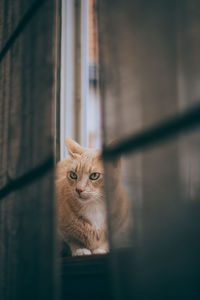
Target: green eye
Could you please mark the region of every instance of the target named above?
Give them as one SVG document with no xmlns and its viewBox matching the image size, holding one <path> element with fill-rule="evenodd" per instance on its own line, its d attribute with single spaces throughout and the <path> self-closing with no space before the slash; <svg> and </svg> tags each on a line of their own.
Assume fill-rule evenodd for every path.
<svg viewBox="0 0 200 300">
<path fill-rule="evenodd" d="M 89 177 L 89 179 L 93 180 L 97 180 L 100 176 L 100 173 L 96 172 L 97 173 L 92 173 Z"/>
<path fill-rule="evenodd" d="M 71 171 L 70 172 L 70 178 L 76 180 L 77 178 L 77 174 L 75 172 Z"/>
</svg>

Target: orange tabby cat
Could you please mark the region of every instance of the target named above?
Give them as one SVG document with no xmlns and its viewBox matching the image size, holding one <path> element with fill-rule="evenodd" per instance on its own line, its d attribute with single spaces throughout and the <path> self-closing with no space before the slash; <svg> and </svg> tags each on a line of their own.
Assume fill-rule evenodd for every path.
<svg viewBox="0 0 200 300">
<path fill-rule="evenodd" d="M 103 163 L 100 150 L 84 148 L 72 140 L 67 138 L 66 143 L 68 149 L 69 155 L 68 159 L 61 161 L 57 164 L 56 189 L 57 193 L 58 225 L 58 231 L 60 238 L 70 246 L 72 255 L 85 255 L 93 253 L 104 253 L 108 251 L 107 233 L 105 200 L 104 193 L 104 174 Z M 120 178 L 120 163 L 113 165 L 113 200 L 111 203 L 111 216 L 114 226 L 112 226 L 117 232 L 126 220 L 128 209 L 128 200 L 125 192 L 122 186 Z"/>
</svg>

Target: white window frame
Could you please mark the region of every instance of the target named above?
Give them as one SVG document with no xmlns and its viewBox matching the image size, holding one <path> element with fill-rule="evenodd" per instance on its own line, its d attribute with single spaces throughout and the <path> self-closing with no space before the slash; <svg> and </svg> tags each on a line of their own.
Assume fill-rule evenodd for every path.
<svg viewBox="0 0 200 300">
<path fill-rule="evenodd" d="M 88 51 L 88 0 L 62 0 L 62 9 L 61 54 L 61 91 L 60 114 L 60 160 L 66 158 L 67 154 L 67 150 L 65 144 L 65 138 L 68 137 L 76 140 L 84 146 L 88 147 L 87 128 L 87 113 L 89 85 Z M 76 93 L 75 81 L 80 79 L 80 105 L 77 110 L 80 110 L 80 114 L 75 113 Z M 75 60 L 75 50 L 78 47 L 75 44 L 78 39 L 80 42 L 80 58 Z M 75 124 L 81 124 L 78 129 L 80 138 L 81 139 L 77 140 L 75 130 Z M 80 15 L 75 12 L 78 4 L 80 7 Z M 80 24 L 80 30 L 75 30 L 76 24 Z M 75 34 L 79 34 L 81 35 L 75 38 Z M 76 78 L 77 74 L 80 74 L 80 78 Z M 81 18 L 78 20 L 75 18 Z"/>
</svg>

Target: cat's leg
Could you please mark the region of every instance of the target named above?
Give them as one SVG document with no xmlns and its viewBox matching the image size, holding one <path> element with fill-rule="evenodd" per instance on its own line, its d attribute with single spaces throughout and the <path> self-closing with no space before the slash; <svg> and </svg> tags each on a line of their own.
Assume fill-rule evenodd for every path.
<svg viewBox="0 0 200 300">
<path fill-rule="evenodd" d="M 77 256 L 90 255 L 92 254 L 90 250 L 86 248 L 81 247 L 81 246 L 74 243 L 70 243 L 70 247 L 72 254 L 72 256 Z"/>
<path fill-rule="evenodd" d="M 90 250 L 86 248 L 77 248 L 79 249 L 74 249 L 76 250 L 72 251 L 72 256 L 76 256 L 91 255 L 92 254 Z"/>
<path fill-rule="evenodd" d="M 95 254 L 104 254 L 109 252 L 109 247 L 107 242 L 103 243 L 99 248 L 93 250 L 92 253 Z"/>
</svg>

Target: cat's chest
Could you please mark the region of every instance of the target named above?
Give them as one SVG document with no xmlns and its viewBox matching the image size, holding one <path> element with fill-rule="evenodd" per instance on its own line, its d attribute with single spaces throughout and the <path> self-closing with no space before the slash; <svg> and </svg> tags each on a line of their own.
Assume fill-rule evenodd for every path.
<svg viewBox="0 0 200 300">
<path fill-rule="evenodd" d="M 85 209 L 83 211 L 83 216 L 91 223 L 94 228 L 98 230 L 99 229 L 103 227 L 105 223 L 106 219 L 106 214 L 105 205 L 101 204 L 92 204 L 85 207 Z"/>
</svg>

